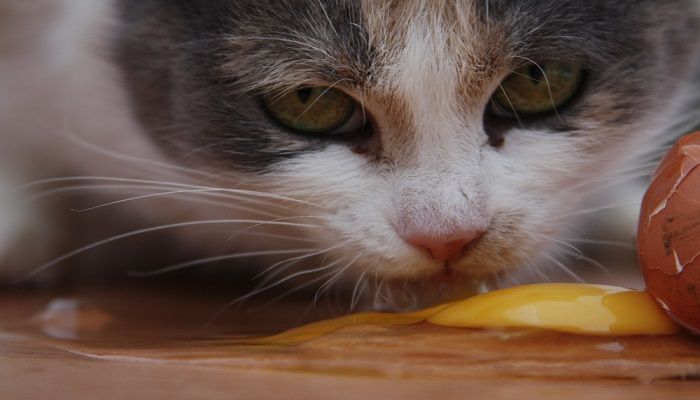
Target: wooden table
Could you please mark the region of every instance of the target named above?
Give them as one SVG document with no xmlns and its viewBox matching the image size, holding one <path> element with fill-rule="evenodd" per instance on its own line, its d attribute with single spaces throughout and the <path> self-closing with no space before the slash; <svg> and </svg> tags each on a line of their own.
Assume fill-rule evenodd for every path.
<svg viewBox="0 0 700 400">
<path fill-rule="evenodd" d="M 87 293 L 5 292 L 0 295 L 0 389 L 3 399 L 184 399 L 279 398 L 290 399 L 381 398 L 592 399 L 700 399 L 700 340 L 689 336 L 651 337 L 591 337 L 532 331 L 494 331 L 441 328 L 424 323 L 399 327 L 355 326 L 294 346 L 241 346 L 220 337 L 222 333 L 248 334 L 294 323 L 302 308 L 290 302 L 256 314 L 241 309 L 230 312 L 204 330 L 203 325 L 223 299 L 216 296 L 195 296 L 149 291 L 130 293 L 97 290 Z"/>
</svg>

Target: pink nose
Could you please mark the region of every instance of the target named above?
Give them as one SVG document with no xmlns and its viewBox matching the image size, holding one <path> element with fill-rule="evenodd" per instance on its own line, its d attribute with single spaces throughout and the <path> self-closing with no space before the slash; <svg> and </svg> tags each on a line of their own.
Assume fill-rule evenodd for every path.
<svg viewBox="0 0 700 400">
<path fill-rule="evenodd" d="M 415 246 L 428 250 L 434 260 L 443 261 L 450 261 L 455 260 L 461 257 L 465 247 L 476 240 L 483 236 L 485 232 L 480 230 L 471 232 L 460 232 L 447 238 L 438 238 L 417 234 L 411 235 L 405 238 L 407 242 Z"/>
</svg>

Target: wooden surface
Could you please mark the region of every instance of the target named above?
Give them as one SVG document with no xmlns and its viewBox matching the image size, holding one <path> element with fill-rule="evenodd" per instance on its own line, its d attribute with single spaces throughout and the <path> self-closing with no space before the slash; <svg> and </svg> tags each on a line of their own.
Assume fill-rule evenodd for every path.
<svg viewBox="0 0 700 400">
<path fill-rule="evenodd" d="M 623 399 L 700 398 L 700 340 L 689 336 L 651 337 L 588 337 L 536 331 L 494 331 L 441 328 L 422 323 L 403 327 L 354 326 L 295 346 L 240 346 L 220 336 L 224 333 L 268 332 L 276 325 L 291 325 L 302 313 L 289 303 L 256 313 L 234 309 L 213 325 L 203 326 L 221 300 L 213 296 L 189 296 L 184 298 L 175 293 L 113 293 L 105 291 L 85 294 L 5 293 L 0 295 L 0 385 L 2 399 L 93 399 L 265 398 L 280 397 L 285 399 L 394 397 L 407 398 L 452 398 Z"/>
</svg>

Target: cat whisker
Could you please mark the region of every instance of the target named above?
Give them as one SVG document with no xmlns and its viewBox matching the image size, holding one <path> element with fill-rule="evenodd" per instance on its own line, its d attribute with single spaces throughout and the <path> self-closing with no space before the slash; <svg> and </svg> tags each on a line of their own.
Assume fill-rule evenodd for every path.
<svg viewBox="0 0 700 400">
<path fill-rule="evenodd" d="M 593 259 L 582 254 L 574 253 L 569 251 L 565 249 L 560 250 L 565 254 L 573 257 L 577 260 L 582 260 L 587 262 L 594 266 L 602 272 L 609 276 L 613 276 L 610 270 L 597 260 Z"/>
<path fill-rule="evenodd" d="M 241 211 L 263 217 L 267 217 L 276 219 L 281 218 L 295 219 L 312 218 L 323 218 L 320 216 L 295 216 L 285 217 L 286 214 L 274 213 L 267 209 L 242 205 L 238 202 L 229 202 L 210 200 L 205 197 L 209 197 L 240 200 L 248 203 L 252 202 L 257 206 L 269 207 L 270 206 L 286 209 L 283 205 L 222 194 L 212 193 L 207 190 L 196 190 L 192 191 L 184 190 L 176 190 L 142 195 L 85 208 L 74 208 L 70 210 L 81 214 L 110 206 L 122 204 L 133 201 L 158 198 L 162 198 L 223 208 L 232 210 Z M 55 194 L 80 190 L 102 190 L 123 188 L 116 185 L 112 186 L 84 185 L 58 189 L 44 192 L 43 196 L 51 194 Z M 138 189 L 142 189 L 150 191 L 161 188 L 142 186 L 132 186 L 130 191 L 134 191 Z M 258 227 L 258 225 L 254 225 L 239 231 L 234 236 L 241 234 Z M 29 201 L 36 200 L 37 197 L 32 197 Z M 189 196 L 186 194 L 194 194 L 199 196 Z"/>
<path fill-rule="evenodd" d="M 253 279 L 257 279 L 264 275 L 273 270 L 280 265 L 290 261 L 299 260 L 319 255 L 323 254 L 328 253 L 346 244 L 341 242 L 341 244 L 335 245 L 326 249 L 317 251 L 313 253 L 289 259 L 272 265 L 272 266 L 268 267 L 261 272 L 256 275 Z"/>
<path fill-rule="evenodd" d="M 208 257 L 175 264 L 151 271 L 132 271 L 128 272 L 128 275 L 136 277 L 149 277 L 161 275 L 204 264 L 235 259 L 275 255 L 279 255 L 299 253 L 303 253 L 316 250 L 314 249 L 295 249 L 291 250 L 276 250 L 238 253 Z"/>
<path fill-rule="evenodd" d="M 528 276 L 532 273 L 536 274 L 539 282 L 550 282 L 551 280 L 539 267 L 530 256 L 527 252 L 521 250 L 517 253 L 521 255 L 525 267 L 522 272 L 527 273 Z M 518 282 L 517 283 L 517 279 L 513 277 L 507 268 L 504 272 L 506 275 L 506 281 L 515 284 L 522 284 Z M 515 275 L 520 275 L 520 270 L 519 272 Z"/>
<path fill-rule="evenodd" d="M 622 185 L 635 180 L 642 178 L 648 177 L 650 175 L 645 173 L 640 175 L 623 177 L 616 181 L 611 181 L 607 183 L 591 189 L 586 191 L 575 193 L 580 197 L 586 197 L 591 196 L 609 189 L 617 185 Z M 641 200 L 641 194 L 640 197 Z"/>
<path fill-rule="evenodd" d="M 529 75 L 524 74 L 510 69 L 505 68 L 507 69 L 504 70 L 511 74 L 524 77 L 529 79 L 535 82 L 543 84 L 546 83 L 545 81 L 534 79 Z"/>
<path fill-rule="evenodd" d="M 373 308 L 376 308 L 379 298 L 379 293 L 378 293 L 380 289 L 379 283 L 378 274 L 374 274 L 373 280 L 372 287 L 374 293 L 372 302 L 373 304 Z"/>
<path fill-rule="evenodd" d="M 202 178 L 208 178 L 221 179 L 220 174 L 216 174 L 178 165 L 135 156 L 123 153 L 104 147 L 99 146 L 84 139 L 76 135 L 70 133 L 66 135 L 69 140 L 86 149 L 101 155 L 104 155 L 116 160 L 128 162 L 129 167 L 134 163 L 138 165 L 146 165 L 169 171 L 188 174 Z"/>
<path fill-rule="evenodd" d="M 652 168 L 658 164 L 658 160 L 655 160 L 645 163 L 637 165 L 631 168 L 617 171 L 615 173 L 596 177 L 592 179 L 562 189 L 563 192 L 572 191 L 592 185 L 599 185 L 605 181 L 612 181 L 602 187 L 608 187 L 612 185 L 621 183 L 630 180 L 650 175 L 652 172 Z M 587 193 L 598 191 L 597 187 L 596 190 Z"/>
<path fill-rule="evenodd" d="M 230 195 L 218 196 L 215 194 L 228 191 L 226 189 L 209 188 L 205 189 L 182 189 L 156 193 L 152 193 L 113 201 L 85 208 L 75 210 L 81 212 L 88 212 L 116 205 L 142 200 L 166 197 L 174 197 L 181 194 L 195 194 L 211 196 L 250 202 L 252 199 Z M 220 203 L 223 205 L 227 205 L 234 209 L 253 212 L 254 213 L 271 217 L 280 217 L 280 215 L 261 210 L 243 206 L 236 204 Z M 282 207 L 278 204 L 261 202 L 257 201 L 260 205 Z"/>
<path fill-rule="evenodd" d="M 543 238 L 551 242 L 567 247 L 572 250 L 578 255 L 583 255 L 582 251 L 576 247 L 564 241 L 555 239 L 547 235 L 543 234 L 530 233 L 534 236 Z"/>
<path fill-rule="evenodd" d="M 308 259 L 303 259 L 299 258 L 294 260 L 286 260 L 282 263 L 273 271 L 264 277 L 252 290 L 256 290 L 267 285 L 279 276 L 289 269 L 302 262 Z M 326 258 L 325 256 L 321 262 L 322 265 L 326 262 Z"/>
<path fill-rule="evenodd" d="M 591 190 L 579 191 L 576 193 L 586 195 L 599 192 L 612 186 L 620 184 L 646 176 L 650 176 L 651 172 L 646 170 L 644 170 L 626 174 L 617 174 L 596 178 L 573 186 L 562 189 L 561 192 L 573 192 L 588 186 L 598 185 Z"/>
<path fill-rule="evenodd" d="M 620 203 L 597 207 L 580 210 L 573 212 L 562 214 L 552 216 L 552 218 L 558 219 L 569 218 L 575 216 L 584 215 L 602 211 L 620 208 L 627 207 L 637 204 L 632 202 L 623 202 L 625 203 Z"/>
<path fill-rule="evenodd" d="M 574 279 L 579 283 L 585 283 L 585 281 L 578 275 L 560 261 L 556 259 L 556 258 L 548 254 L 543 256 L 551 261 L 558 267 L 568 275 Z"/>
<path fill-rule="evenodd" d="M 335 270 L 330 272 L 319 276 L 311 280 L 309 280 L 286 291 L 266 302 L 260 306 L 252 309 L 252 311 L 259 310 L 265 308 L 290 295 L 308 287 L 331 276 L 331 275 L 335 274 Z M 346 259 L 342 258 L 337 261 L 341 262 Z M 227 307 L 229 307 L 233 304 L 228 304 Z"/>
<path fill-rule="evenodd" d="M 369 270 L 370 269 L 365 269 L 365 270 L 359 277 L 353 289 L 350 305 L 350 311 L 354 310 L 357 305 L 359 301 L 359 297 L 360 297 L 358 291 L 359 286 L 364 282 L 363 290 L 363 292 L 366 287 L 367 283 L 365 281 L 365 277 Z"/>
<path fill-rule="evenodd" d="M 366 251 L 363 251 L 350 261 L 347 265 L 342 268 L 333 276 L 320 287 L 316 292 L 314 298 L 313 304 L 317 303 L 319 296 L 329 289 L 332 284 L 336 281 L 360 258 L 366 254 Z"/>
<path fill-rule="evenodd" d="M 202 197 L 181 195 L 171 195 L 166 198 L 182 201 L 216 207 L 239 211 L 243 211 L 252 214 L 256 216 L 274 218 L 280 218 L 284 215 L 272 213 L 268 211 L 257 208 L 250 207 L 229 202 L 210 200 Z M 82 210 L 73 210 L 77 212 L 85 212 Z"/>
<path fill-rule="evenodd" d="M 636 246 L 631 243 L 612 241 L 601 240 L 597 240 L 581 238 L 567 238 L 566 241 L 575 242 L 586 244 L 600 245 L 609 246 L 614 246 L 629 249 L 636 250 Z"/>
<path fill-rule="evenodd" d="M 257 220 L 233 219 L 223 219 L 219 220 L 200 220 L 161 225 L 131 231 L 123 234 L 115 235 L 105 239 L 97 241 L 67 253 L 52 260 L 40 266 L 16 281 L 14 283 L 20 283 L 33 277 L 51 267 L 76 256 L 104 245 L 125 239 L 149 233 L 179 228 L 188 227 L 210 225 L 218 225 L 241 224 L 248 223 L 259 224 L 262 222 Z M 265 224 L 269 225 L 298 227 L 309 228 L 316 228 L 316 225 L 302 224 L 280 221 L 261 221 Z"/>
<path fill-rule="evenodd" d="M 249 231 L 244 234 L 247 236 L 257 236 L 269 238 L 288 240 L 294 241 L 298 241 L 310 243 L 318 243 L 318 240 L 311 238 L 307 238 L 296 236 L 292 236 L 286 235 L 276 234 L 261 232 L 253 232 Z"/>
<path fill-rule="evenodd" d="M 391 305 L 392 301 L 388 298 L 384 292 L 384 285 L 385 285 L 387 281 L 387 277 L 384 277 L 379 283 L 379 284 L 375 289 L 375 300 L 374 298 L 375 308 L 378 303 L 377 297 L 381 298 L 387 305 Z"/>
<path fill-rule="evenodd" d="M 619 170 L 613 175 L 619 175 L 632 173 L 639 172 L 652 173 L 654 168 L 658 165 L 659 161 L 659 157 L 663 154 L 654 154 L 650 156 L 649 161 L 646 160 L 637 164 L 631 168 Z M 665 149 L 664 152 L 665 153 L 668 149 Z"/>
<path fill-rule="evenodd" d="M 236 237 L 245 233 L 262 225 L 263 224 L 255 224 L 238 231 L 229 236 L 226 240 L 228 242 L 232 241 Z M 294 215 L 296 216 L 283 217 L 278 219 L 288 220 L 299 219 L 323 219 L 323 216 L 315 215 Z"/>
<path fill-rule="evenodd" d="M 38 186 L 53 184 L 57 184 L 88 181 L 126 183 L 148 185 L 157 185 L 169 188 L 173 187 L 188 188 L 201 188 L 203 187 L 190 184 L 174 182 L 153 180 L 140 179 L 121 177 L 95 176 L 86 175 L 80 176 L 68 176 L 58 177 L 36 180 L 15 188 L 16 193 L 28 190 Z"/>
<path fill-rule="evenodd" d="M 169 187 L 145 185 L 130 185 L 108 184 L 84 184 L 82 185 L 73 185 L 60 187 L 39 192 L 26 199 L 26 202 L 35 202 L 51 196 L 81 191 L 108 191 L 129 192 L 146 191 L 151 192 L 171 189 Z"/>
<path fill-rule="evenodd" d="M 501 83 L 498 84 L 498 85 L 505 97 L 508 102 L 513 113 L 520 128 L 523 129 L 523 126 L 522 121 L 519 116 L 513 104 L 506 91 L 503 87 Z"/>
<path fill-rule="evenodd" d="M 76 176 L 72 177 L 63 177 L 39 180 L 26 184 L 16 189 L 18 191 L 22 191 L 39 185 L 80 181 L 98 181 L 123 183 L 127 183 L 170 186 L 174 188 L 181 188 L 189 190 L 196 190 L 214 192 L 219 192 L 232 195 L 239 195 L 286 201 L 316 208 L 322 208 L 321 206 L 302 200 L 278 194 L 242 189 L 211 187 L 163 181 L 117 177 L 93 176 Z M 240 200 L 244 198 L 232 197 L 233 199 Z"/>
<path fill-rule="evenodd" d="M 528 266 L 530 270 L 535 271 L 541 281 L 547 283 L 551 282 L 551 279 L 543 272 L 539 266 L 535 264 L 531 257 L 529 255 L 525 254 L 527 265 Z"/>
<path fill-rule="evenodd" d="M 650 159 L 643 162 L 638 162 L 629 168 L 619 169 L 608 175 L 603 175 L 602 178 L 611 178 L 623 176 L 640 173 L 645 173 L 649 174 L 653 172 L 653 169 L 657 166 L 659 162 L 658 158 L 659 158 L 661 154 L 656 155 L 651 155 Z"/>
<path fill-rule="evenodd" d="M 551 103 L 553 107 L 554 112 L 560 122 L 562 121 L 561 117 L 558 112 L 551 88 L 549 80 L 545 70 L 541 65 L 530 58 L 518 55 L 513 56 L 527 61 L 531 63 L 537 67 L 543 75 L 547 88 Z"/>
<path fill-rule="evenodd" d="M 244 205 L 240 205 L 231 202 L 217 201 L 212 200 L 198 196 L 174 195 L 166 196 L 167 199 L 171 199 L 210 206 L 223 208 L 231 210 L 241 211 L 252 214 L 257 217 L 282 218 L 285 214 L 273 213 L 259 208 L 249 207 Z M 83 210 L 73 210 L 77 212 L 86 212 Z"/>
<path fill-rule="evenodd" d="M 198 147 L 193 148 L 186 153 L 182 155 L 182 158 L 185 159 L 197 154 L 217 147 L 223 145 L 221 144 L 227 143 L 238 140 L 238 138 L 225 138 L 220 140 L 214 141 Z M 245 153 L 238 152 L 234 152 L 227 148 L 227 154 L 233 154 L 242 155 Z"/>
<path fill-rule="evenodd" d="M 344 81 L 348 81 L 348 79 L 341 79 L 334 82 L 325 89 L 319 96 L 314 99 L 310 105 L 306 107 L 304 111 L 296 118 L 294 122 L 296 123 L 297 122 L 303 117 L 316 105 L 318 101 L 337 85 L 342 82 Z"/>
<path fill-rule="evenodd" d="M 81 191 L 112 191 L 127 192 L 146 191 L 151 192 L 156 191 L 159 193 L 150 193 L 110 202 L 86 208 L 75 208 L 71 211 L 82 213 L 92 211 L 106 207 L 144 199 L 161 198 L 163 197 L 196 203 L 254 213 L 254 214 L 276 218 L 282 216 L 265 210 L 245 206 L 229 202 L 219 202 L 202 198 L 179 195 L 180 194 L 198 194 L 209 197 L 215 197 L 240 200 L 248 202 L 255 201 L 262 205 L 283 207 L 274 203 L 268 203 L 257 200 L 228 195 L 218 195 L 209 190 L 171 190 L 172 188 L 159 186 L 137 185 L 119 185 L 115 184 L 95 185 L 86 185 L 69 186 L 43 191 L 27 199 L 27 202 L 37 201 L 50 196 Z"/>
<path fill-rule="evenodd" d="M 242 296 L 235 300 L 229 304 L 232 305 L 245 301 L 256 295 L 269 290 L 298 277 L 316 273 L 327 270 L 342 262 L 342 258 L 328 264 L 315 268 L 299 271 L 292 274 L 286 276 L 272 283 L 261 288 L 256 289 L 243 296 Z"/>
</svg>

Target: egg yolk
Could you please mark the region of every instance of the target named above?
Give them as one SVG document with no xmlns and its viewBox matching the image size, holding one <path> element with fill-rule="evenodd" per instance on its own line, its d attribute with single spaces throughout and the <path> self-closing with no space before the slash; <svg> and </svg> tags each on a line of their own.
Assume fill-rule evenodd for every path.
<svg viewBox="0 0 700 400">
<path fill-rule="evenodd" d="M 517 287 L 488 293 L 470 298 L 451 305 L 433 314 L 426 319 L 430 323 L 443 326 L 471 328 L 493 328 L 512 327 L 548 329 L 578 334 L 597 335 L 652 335 L 677 333 L 678 328 L 648 293 L 609 286 L 570 284 L 542 284 Z"/>
<path fill-rule="evenodd" d="M 459 301 L 411 313 L 361 313 L 314 323 L 293 329 L 274 336 L 244 341 L 253 344 L 297 344 L 349 326 L 360 325 L 391 326 L 409 325 L 425 321 L 439 326 L 466 328 L 520 328 L 545 329 L 585 335 L 661 335 L 677 333 L 680 329 L 664 312 L 651 296 L 646 292 L 608 286 L 576 284 L 537 284 L 498 290 Z"/>
<path fill-rule="evenodd" d="M 410 325 L 425 321 L 429 317 L 448 307 L 453 303 L 433 307 L 425 310 L 409 313 L 382 313 L 370 312 L 354 314 L 334 319 L 321 321 L 298 327 L 276 335 L 255 339 L 251 341 L 245 339 L 244 342 L 254 344 L 292 344 L 301 343 L 346 327 L 357 325 L 392 326 Z"/>
</svg>

